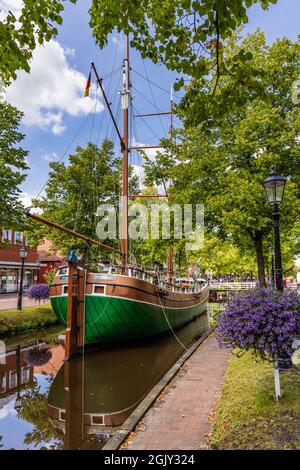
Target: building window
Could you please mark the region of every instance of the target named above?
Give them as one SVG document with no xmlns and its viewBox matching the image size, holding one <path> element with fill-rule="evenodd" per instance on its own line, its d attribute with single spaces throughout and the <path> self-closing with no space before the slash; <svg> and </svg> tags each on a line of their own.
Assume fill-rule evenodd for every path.
<svg viewBox="0 0 300 470">
<path fill-rule="evenodd" d="M 22 384 L 27 383 L 29 382 L 30 378 L 30 368 L 28 367 L 23 367 L 21 371 L 21 382 Z"/>
<path fill-rule="evenodd" d="M 13 370 L 15 371 L 10 371 L 9 374 L 9 388 L 12 389 L 16 388 L 17 386 L 17 371 Z"/>
<path fill-rule="evenodd" d="M 23 244 L 23 238 L 24 240 L 23 234 L 22 232 L 16 231 L 14 234 L 14 240 L 15 244 Z"/>
<path fill-rule="evenodd" d="M 1 269 L 0 272 L 0 293 L 4 293 L 17 292 L 18 290 L 18 274 L 19 270 L 17 269 L 11 269 L 5 268 L 7 269 Z"/>
<path fill-rule="evenodd" d="M 12 236 L 12 232 L 11 230 L 3 229 L 2 230 L 2 242 L 8 241 L 11 242 Z"/>
</svg>

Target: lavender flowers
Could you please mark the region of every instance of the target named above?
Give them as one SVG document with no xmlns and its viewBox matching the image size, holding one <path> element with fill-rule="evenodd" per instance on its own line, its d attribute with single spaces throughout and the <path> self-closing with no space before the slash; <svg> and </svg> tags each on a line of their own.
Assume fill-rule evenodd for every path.
<svg viewBox="0 0 300 470">
<path fill-rule="evenodd" d="M 237 296 L 219 316 L 217 322 L 217 336 L 219 344 L 223 346 L 238 348 L 245 350 L 253 350 L 255 354 L 261 358 L 274 361 L 278 357 L 285 358 L 290 357 L 292 353 L 292 344 L 295 339 L 300 338 L 300 298 L 295 294 L 286 291 L 282 293 L 267 289 L 259 289 L 244 295 Z"/>
<path fill-rule="evenodd" d="M 40 303 L 41 300 L 45 301 L 46 300 L 49 298 L 49 288 L 48 284 L 37 284 L 31 286 L 28 291 L 28 297 L 37 301 Z"/>
</svg>

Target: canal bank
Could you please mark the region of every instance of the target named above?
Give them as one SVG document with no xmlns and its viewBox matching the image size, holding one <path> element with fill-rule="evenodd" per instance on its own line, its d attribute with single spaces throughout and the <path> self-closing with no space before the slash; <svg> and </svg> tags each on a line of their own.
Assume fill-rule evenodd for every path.
<svg viewBox="0 0 300 470">
<path fill-rule="evenodd" d="M 178 330 L 174 333 L 131 345 L 85 351 L 83 355 L 68 362 L 64 362 L 64 344 L 57 340 L 60 332 L 58 327 L 50 327 L 27 334 L 10 338 L 5 357 L 1 357 L 0 370 L 0 433 L 2 449 L 90 449 L 101 450 L 110 437 L 123 426 L 127 419 L 135 415 L 137 409 L 147 396 L 178 361 L 181 361 L 186 349 L 203 337 L 207 328 L 206 316 L 201 316 Z"/>
<path fill-rule="evenodd" d="M 10 335 L 18 333 L 27 332 L 37 329 L 58 324 L 57 318 L 52 309 L 50 304 L 43 304 L 39 305 L 26 307 L 21 310 L 11 309 L 0 310 L 0 339 L 6 338 Z"/>
<path fill-rule="evenodd" d="M 131 416 L 106 444 L 103 450 L 114 450 L 120 448 L 124 450 L 186 450 L 209 449 L 208 443 L 212 428 L 212 415 L 220 394 L 228 362 L 229 352 L 218 347 L 214 333 L 208 332 L 186 351 L 155 387 L 151 391 Z"/>
</svg>

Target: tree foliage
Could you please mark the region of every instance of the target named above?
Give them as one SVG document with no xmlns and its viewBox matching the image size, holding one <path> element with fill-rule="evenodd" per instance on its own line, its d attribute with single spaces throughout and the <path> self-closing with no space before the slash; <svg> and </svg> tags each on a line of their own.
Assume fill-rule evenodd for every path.
<svg viewBox="0 0 300 470">
<path fill-rule="evenodd" d="M 154 63 L 162 62 L 170 69 L 197 77 L 201 76 L 207 71 L 205 57 L 212 52 L 216 55 L 222 45 L 221 40 L 228 38 L 235 29 L 248 21 L 247 8 L 259 3 L 266 10 L 270 4 L 275 4 L 278 0 L 233 0 L 229 2 L 222 0 L 139 0 L 93 0 L 90 9 L 90 23 L 95 39 L 102 48 L 107 42 L 109 34 L 116 30 L 131 34 L 131 45 L 141 52 L 144 58 L 150 58 Z M 0 48 L 0 75 L 7 83 L 16 77 L 16 71 L 22 69 L 29 72 L 32 53 L 36 46 L 50 40 L 57 34 L 57 26 L 63 22 L 62 14 L 66 3 L 76 4 L 76 0 L 23 0 L 21 13 L 17 18 L 11 11 L 0 24 L 1 43 Z"/>
<path fill-rule="evenodd" d="M 28 168 L 26 161 L 27 152 L 19 146 L 20 142 L 24 139 L 24 135 L 18 130 L 22 116 L 22 113 L 12 106 L 4 102 L 0 102 L 0 189 L 0 221 L 2 226 L 9 227 L 13 225 L 16 228 L 20 225 L 22 217 L 21 212 L 23 208 L 21 203 L 18 198 L 20 191 L 19 186 L 24 180 L 26 176 L 25 172 Z"/>
<path fill-rule="evenodd" d="M 96 231 L 98 222 L 97 209 L 100 204 L 111 204 L 118 208 L 118 197 L 121 193 L 121 160 L 115 156 L 113 143 L 108 140 L 104 140 L 100 148 L 90 142 L 85 148 L 77 147 L 76 152 L 69 156 L 69 163 L 59 162 L 51 162 L 49 178 L 45 191 L 46 195 L 40 199 L 34 201 L 34 205 L 43 210 L 43 216 L 92 239 L 97 239 Z M 80 255 L 91 258 L 108 255 L 107 251 L 96 247 L 57 230 L 38 224 L 40 226 L 35 233 L 35 239 L 46 237 L 53 241 L 54 248 L 63 253 L 67 253 L 73 245 Z M 130 180 L 130 190 L 135 192 L 137 181 L 133 176 Z M 117 241 L 105 240 L 107 244 L 118 246 Z"/>
<path fill-rule="evenodd" d="M 224 48 L 224 54 L 232 62 L 246 47 L 250 54 L 248 60 L 237 62 L 239 80 L 235 74 L 220 76 L 215 96 L 207 100 L 207 88 L 203 81 L 195 80 L 188 86 L 186 95 L 178 110 L 185 123 L 185 129 L 180 133 L 184 146 L 175 148 L 158 157 L 157 166 L 149 161 L 147 165 L 148 183 L 154 183 L 162 174 L 173 182 L 169 192 L 176 201 L 183 203 L 201 203 L 205 205 L 206 227 L 220 237 L 246 248 L 255 247 L 260 278 L 264 283 L 264 239 L 268 246 L 273 238 L 271 211 L 265 199 L 262 183 L 273 165 L 288 179 L 284 203 L 281 208 L 283 237 L 290 237 L 300 212 L 300 202 L 298 197 L 300 158 L 300 114 L 299 109 L 292 101 L 292 85 L 299 73 L 300 41 L 292 42 L 285 38 L 267 46 L 263 33 L 257 32 L 241 40 L 237 37 Z M 257 80 L 258 86 L 251 87 L 252 80 Z"/>
<path fill-rule="evenodd" d="M 63 449 L 63 440 L 61 435 L 55 430 L 47 415 L 48 395 L 49 387 L 43 392 L 40 385 L 35 382 L 29 385 L 21 396 L 21 408 L 18 414 L 18 417 L 33 425 L 33 429 L 25 435 L 24 444 L 33 446 L 40 449 Z M 50 384 L 50 379 L 49 380 L 49 386 Z"/>
<path fill-rule="evenodd" d="M 91 18 L 90 23 L 94 36 L 102 48 L 107 42 L 107 36 L 115 29 L 131 34 L 131 45 L 141 52 L 143 58 L 149 58 L 155 63 L 160 62 L 165 64 L 169 69 L 196 77 L 202 76 L 207 71 L 204 57 L 213 50 L 217 51 L 221 46 L 221 39 L 227 39 L 235 29 L 248 21 L 247 9 L 258 2 L 265 10 L 271 3 L 275 4 L 277 0 L 235 0 L 230 2 L 222 0 L 155 0 L 133 1 L 129 2 L 125 0 L 94 0 L 90 9 Z"/>
<path fill-rule="evenodd" d="M 54 26 L 62 23 L 62 18 L 61 14 L 64 8 L 65 0 L 23 0 L 21 13 L 16 17 L 13 12 L 9 11 L 5 19 L 0 22 L 0 34 L 1 38 L 0 47 L 0 75 L 5 83 L 9 83 L 12 78 L 15 79 L 17 70 L 22 69 L 28 72 L 30 71 L 30 61 L 33 51 L 38 44 L 42 44 L 50 39 L 57 34 L 57 28 Z M 76 3 L 76 0 L 67 0 L 72 3 Z"/>
</svg>

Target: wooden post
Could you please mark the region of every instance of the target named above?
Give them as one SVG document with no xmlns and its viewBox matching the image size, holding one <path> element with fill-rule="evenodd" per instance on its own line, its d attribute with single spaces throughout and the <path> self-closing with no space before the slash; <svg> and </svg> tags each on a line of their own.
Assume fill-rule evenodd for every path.
<svg viewBox="0 0 300 470">
<path fill-rule="evenodd" d="M 68 310 L 67 323 L 66 336 L 65 359 L 68 360 L 78 352 L 78 349 L 84 345 L 85 327 L 84 329 L 85 309 L 85 297 L 86 271 L 82 268 L 78 266 L 77 262 L 69 262 L 68 291 Z"/>
<path fill-rule="evenodd" d="M 276 359 L 274 366 L 274 373 L 275 391 L 276 399 L 277 401 L 281 399 L 281 394 L 280 379 L 280 375 L 278 366 L 278 362 Z"/>
<path fill-rule="evenodd" d="M 172 245 L 171 247 L 170 245 L 168 249 L 167 260 L 167 273 L 168 283 L 173 283 L 174 273 L 174 253 Z"/>
</svg>

